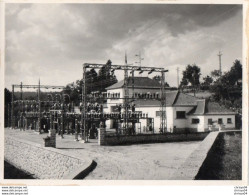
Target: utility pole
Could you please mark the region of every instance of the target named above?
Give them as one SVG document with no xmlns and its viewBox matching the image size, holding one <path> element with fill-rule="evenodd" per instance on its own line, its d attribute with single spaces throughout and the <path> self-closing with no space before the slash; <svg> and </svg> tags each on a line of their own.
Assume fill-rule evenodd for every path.
<svg viewBox="0 0 249 195">
<path fill-rule="evenodd" d="M 138 56 L 138 62 L 134 62 L 137 64 L 141 67 L 142 61 L 143 60 L 145 59 L 141 57 L 141 52 L 138 52 L 140 53 L 135 55 L 137 58 Z M 143 72 L 139 73 L 140 74 Z"/>
<path fill-rule="evenodd" d="M 38 130 L 40 135 L 41 133 L 41 102 L 40 91 L 41 93 L 40 88 L 40 79 L 39 77 L 38 90 Z"/>
<path fill-rule="evenodd" d="M 127 55 L 125 52 L 125 62 L 124 77 L 124 110 L 125 114 L 124 119 L 124 128 L 127 133 L 128 127 L 128 100 L 129 96 L 128 83 L 128 73 L 127 62 L 128 64 L 127 59 Z"/>
<path fill-rule="evenodd" d="M 11 126 L 13 130 L 15 128 L 15 124 L 14 109 L 14 85 L 12 85 L 12 96 L 11 97 L 12 101 L 11 105 L 12 103 L 11 110 Z"/>
<path fill-rule="evenodd" d="M 165 72 L 168 72 L 168 70 L 163 70 L 161 73 L 161 110 L 160 123 L 161 133 L 166 133 L 167 131 L 167 126 L 166 109 L 166 100 L 165 83 Z"/>
<path fill-rule="evenodd" d="M 88 143 L 89 142 L 88 139 L 88 128 L 86 119 L 86 115 L 87 109 L 86 110 L 87 104 L 87 83 L 86 72 L 86 68 L 84 65 L 83 70 L 83 76 L 82 93 L 82 106 L 81 121 L 82 134 L 82 138 L 84 143 Z"/>
<path fill-rule="evenodd" d="M 179 67 L 177 67 L 176 71 L 177 69 L 177 84 L 179 90 Z"/>
<path fill-rule="evenodd" d="M 222 54 L 220 50 L 218 55 L 219 59 L 219 71 L 220 75 L 218 76 L 222 76 L 222 72 L 221 63 L 221 58 Z"/>
<path fill-rule="evenodd" d="M 20 88 L 21 93 L 20 96 L 21 96 L 20 99 L 23 100 L 23 94 L 22 87 L 22 83 L 21 81 Z"/>
</svg>

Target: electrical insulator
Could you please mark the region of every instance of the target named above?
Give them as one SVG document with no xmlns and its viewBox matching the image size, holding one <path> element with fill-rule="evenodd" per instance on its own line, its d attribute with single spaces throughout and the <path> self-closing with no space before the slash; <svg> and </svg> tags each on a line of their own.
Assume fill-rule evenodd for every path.
<svg viewBox="0 0 249 195">
<path fill-rule="evenodd" d="M 122 105 L 119 105 L 118 107 L 118 111 L 121 112 L 122 108 Z"/>
<path fill-rule="evenodd" d="M 99 104 L 97 104 L 95 108 L 96 112 L 99 112 Z"/>
<path fill-rule="evenodd" d="M 132 108 L 132 112 L 135 112 L 135 105 L 133 103 Z"/>
</svg>

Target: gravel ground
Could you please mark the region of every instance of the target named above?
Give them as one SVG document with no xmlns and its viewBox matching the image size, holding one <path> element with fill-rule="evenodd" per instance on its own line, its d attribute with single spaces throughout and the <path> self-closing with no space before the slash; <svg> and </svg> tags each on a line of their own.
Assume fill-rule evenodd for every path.
<svg viewBox="0 0 249 195">
<path fill-rule="evenodd" d="M 97 144 L 97 140 L 90 140 L 90 143 L 85 144 L 73 141 L 75 137 L 72 135 L 65 135 L 63 140 L 57 135 L 57 148 L 63 150 L 69 151 L 77 155 L 82 158 L 89 157 L 97 162 L 97 168 L 84 179 L 90 179 L 99 180 L 103 179 L 120 180 L 165 180 L 169 179 L 175 171 L 199 145 L 200 141 L 167 143 L 145 144 L 122 146 L 100 146 Z M 25 131 L 5 129 L 5 135 L 12 136 L 19 138 L 38 143 L 43 144 L 43 140 L 42 138 L 47 136 L 47 134 L 42 134 L 40 135 L 30 130 Z"/>
</svg>

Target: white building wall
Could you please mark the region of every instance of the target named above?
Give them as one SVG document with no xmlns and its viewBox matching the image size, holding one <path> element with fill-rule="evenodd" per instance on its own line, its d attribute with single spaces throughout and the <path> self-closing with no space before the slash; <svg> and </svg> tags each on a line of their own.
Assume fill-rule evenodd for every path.
<svg viewBox="0 0 249 195">
<path fill-rule="evenodd" d="M 113 105 L 114 106 L 116 104 L 122 104 L 124 101 L 124 99 L 120 99 L 116 98 L 118 99 L 112 98 L 114 99 L 107 99 L 107 103 L 108 107 L 109 107 Z M 110 92 L 110 94 L 116 93 L 119 93 L 120 94 L 120 98 L 124 98 L 124 90 L 122 89 L 111 89 L 113 90 L 108 90 L 107 92 L 107 96 Z"/>
<path fill-rule="evenodd" d="M 185 128 L 186 128 L 187 125 L 188 127 L 188 118 L 186 118 L 189 116 L 185 115 L 186 117 L 185 119 L 177 119 L 177 117 L 176 112 L 179 111 L 185 111 L 187 113 L 194 107 L 172 107 L 173 109 L 173 119 L 174 123 L 173 121 L 174 128 L 178 129 Z"/>
<path fill-rule="evenodd" d="M 166 111 L 167 123 L 167 127 L 169 132 L 173 132 L 174 126 L 174 108 L 172 107 L 166 107 Z"/>
<path fill-rule="evenodd" d="M 186 119 L 177 119 L 176 116 L 176 112 L 179 111 L 184 111 L 187 113 L 193 108 L 193 106 L 190 106 L 186 107 L 166 107 L 167 125 L 168 131 L 171 132 L 176 131 L 173 129 L 182 129 L 186 128 L 193 129 L 197 129 L 198 132 L 202 132 L 208 129 L 209 127 L 208 123 L 208 119 L 211 117 L 212 121 L 217 121 L 213 124 L 215 128 L 219 128 L 218 121 L 219 117 L 223 119 L 223 123 L 225 126 L 225 128 L 231 129 L 235 128 L 235 115 L 208 115 L 202 116 L 204 115 L 196 116 L 190 116 L 186 115 Z M 140 107 L 136 105 L 136 111 L 143 111 L 141 112 L 147 114 L 149 118 L 154 118 L 154 131 L 159 133 L 160 123 L 161 125 L 160 116 L 156 116 L 156 111 L 160 111 L 160 107 L 144 106 L 144 107 L 140 105 Z M 111 112 L 111 106 L 115 106 L 117 104 L 123 104 L 124 100 L 125 99 L 108 99 L 107 102 L 108 107 L 104 108 L 104 112 L 109 113 Z M 134 92 L 139 93 L 147 93 L 149 90 L 151 94 L 152 93 L 161 92 L 157 89 L 135 89 Z M 113 89 L 107 91 L 107 94 L 119 93 L 121 98 L 125 97 L 124 96 L 124 89 Z M 143 131 L 147 129 L 147 120 L 145 119 L 141 119 L 140 121 L 141 123 L 141 132 L 145 132 Z M 199 124 L 192 124 L 192 120 L 193 118 L 197 118 L 200 120 Z M 229 124 L 227 122 L 227 118 L 231 118 L 233 123 Z M 109 119 L 106 123 L 107 126 L 112 126 L 111 122 Z M 140 127 L 140 125 L 136 123 L 136 127 L 137 131 L 140 131 L 138 127 Z M 129 94 L 131 95 L 133 90 L 129 88 Z"/>
<path fill-rule="evenodd" d="M 218 129 L 219 129 L 218 119 L 222 118 L 224 127 L 226 129 L 234 129 L 235 127 L 235 115 L 201 115 L 199 116 L 189 116 L 188 119 L 188 123 L 187 128 L 197 128 L 198 132 L 201 132 L 209 130 L 209 128 L 208 119 L 212 119 L 213 123 L 213 128 Z M 192 119 L 197 119 L 197 117 L 200 121 L 199 124 L 192 124 Z M 231 117 L 232 123 L 227 123 L 227 119 Z"/>
<path fill-rule="evenodd" d="M 223 124 L 225 127 L 225 129 L 235 129 L 235 115 L 205 115 L 204 117 L 205 123 L 204 128 L 206 128 L 207 130 L 208 126 L 208 119 L 212 119 L 214 128 L 219 128 L 218 119 L 221 118 L 222 118 L 223 122 Z M 230 118 L 232 119 L 232 123 L 230 124 L 227 123 L 227 119 Z"/>
<path fill-rule="evenodd" d="M 204 125 L 205 127 L 205 122 L 203 114 L 202 116 L 189 116 L 187 121 L 186 128 L 195 129 L 199 132 L 204 132 L 205 130 Z M 199 123 L 197 124 L 192 124 L 192 119 L 199 119 Z"/>
<path fill-rule="evenodd" d="M 153 118 L 154 118 L 154 131 L 159 133 L 160 123 L 161 125 L 160 116 L 156 116 L 156 112 L 159 111 L 160 111 L 160 107 L 143 107 L 139 106 L 141 107 L 136 107 L 136 111 L 141 111 L 143 113 L 148 114 L 148 117 Z M 171 128 L 173 131 L 173 123 L 174 125 L 173 116 L 173 108 L 171 107 L 167 107 L 166 110 L 167 122 L 167 126 L 169 130 Z M 147 122 L 144 118 L 144 120 L 140 120 L 141 124 L 141 128 L 142 130 L 147 127 Z"/>
</svg>

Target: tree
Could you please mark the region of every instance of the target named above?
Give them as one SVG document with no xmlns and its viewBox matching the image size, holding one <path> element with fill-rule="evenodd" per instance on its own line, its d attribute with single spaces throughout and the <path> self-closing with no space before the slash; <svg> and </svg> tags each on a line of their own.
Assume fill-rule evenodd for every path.
<svg viewBox="0 0 249 195">
<path fill-rule="evenodd" d="M 107 79 L 110 75 L 110 67 L 112 63 L 110 59 L 109 59 L 106 64 L 105 66 L 101 67 L 101 69 L 99 71 L 99 78 L 103 79 Z"/>
<path fill-rule="evenodd" d="M 5 113 L 4 116 L 4 126 L 6 127 L 9 125 L 7 125 L 9 121 L 10 109 L 11 101 L 11 97 L 12 93 L 6 88 L 5 87 L 4 97 L 5 95 L 4 104 Z"/>
<path fill-rule="evenodd" d="M 161 76 L 157 75 L 152 78 L 152 79 L 158 82 L 159 83 L 161 83 Z"/>
<path fill-rule="evenodd" d="M 220 70 L 214 70 L 211 72 L 211 76 L 215 79 L 217 80 L 221 75 L 220 74 Z"/>
<path fill-rule="evenodd" d="M 108 60 L 105 66 L 101 67 L 101 70 L 100 68 L 99 73 L 97 78 L 97 82 L 95 83 L 94 84 L 94 88 L 99 91 L 101 92 L 105 91 L 105 87 L 106 88 L 118 82 L 117 81 L 115 74 L 113 73 L 115 72 L 111 72 L 111 64 L 112 64 L 111 60 Z"/>
<path fill-rule="evenodd" d="M 186 86 L 190 83 L 192 87 L 196 87 L 199 86 L 200 82 L 199 80 L 200 78 L 200 69 L 197 65 L 193 64 L 194 65 L 189 65 L 187 66 L 185 71 L 183 71 L 183 77 L 181 82 L 180 87 Z"/>
<path fill-rule="evenodd" d="M 5 97 L 5 104 L 9 104 L 11 101 L 11 93 L 6 87 L 5 90 L 5 95 L 4 93 Z"/>
<path fill-rule="evenodd" d="M 229 81 L 230 86 L 231 85 L 235 85 L 237 81 L 242 79 L 242 65 L 239 60 L 235 60 L 235 61 L 229 72 L 224 75 L 225 76 L 226 76 Z"/>
<path fill-rule="evenodd" d="M 86 72 L 87 88 L 87 94 L 92 93 L 90 92 L 95 91 L 96 87 L 95 89 L 94 82 L 95 84 L 98 80 L 98 75 L 96 71 L 94 70 L 96 69 L 91 69 L 91 70 Z"/>
<path fill-rule="evenodd" d="M 152 79 L 156 81 L 160 84 L 161 84 L 161 76 L 157 75 L 152 78 Z M 166 80 L 164 86 L 166 87 L 170 87 L 168 83 L 167 84 Z"/>
<path fill-rule="evenodd" d="M 222 102 L 220 103 L 226 102 L 226 104 L 228 104 L 227 101 L 230 101 L 232 106 L 233 104 L 234 106 L 234 108 L 238 108 L 238 103 L 242 102 L 238 99 L 241 99 L 242 95 L 242 87 L 241 85 L 237 85 L 238 81 L 242 79 L 242 65 L 239 60 L 235 60 L 232 67 L 231 67 L 230 71 L 226 72 L 215 81 L 211 88 L 211 92 L 213 92 L 214 93 L 213 98 L 214 99 L 217 101 Z M 235 107 L 235 103 L 236 101 L 236 105 Z M 239 106 L 242 107 L 242 105 Z"/>
<path fill-rule="evenodd" d="M 203 78 L 203 82 L 201 84 L 201 90 L 209 90 L 211 85 L 213 82 L 213 78 L 208 75 L 207 76 Z"/>
<path fill-rule="evenodd" d="M 205 86 L 210 86 L 213 82 L 213 78 L 208 75 L 207 76 L 203 78 L 203 81 L 205 82 L 201 83 Z"/>
<path fill-rule="evenodd" d="M 105 66 L 101 67 L 101 68 L 98 73 L 93 69 L 86 71 L 87 95 L 94 91 L 97 91 L 102 92 L 106 90 L 104 89 L 116 83 L 117 81 L 116 77 L 114 73 L 115 72 L 111 72 L 111 60 L 108 60 Z M 69 84 L 66 87 L 63 91 L 65 91 L 63 92 L 70 95 L 71 102 L 72 101 L 73 101 L 78 105 L 80 101 L 80 99 L 82 92 L 83 80 L 81 79 L 76 81 L 75 85 Z"/>
</svg>

